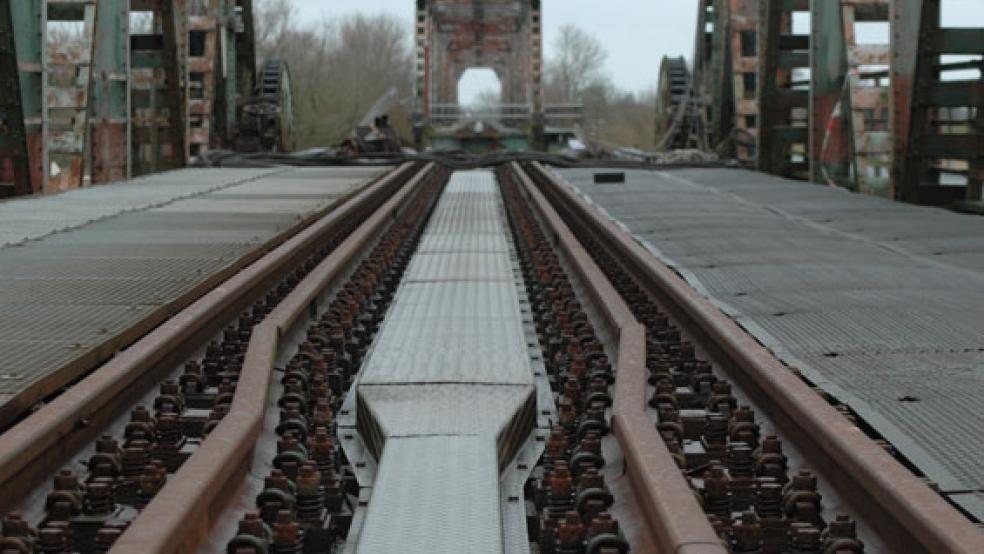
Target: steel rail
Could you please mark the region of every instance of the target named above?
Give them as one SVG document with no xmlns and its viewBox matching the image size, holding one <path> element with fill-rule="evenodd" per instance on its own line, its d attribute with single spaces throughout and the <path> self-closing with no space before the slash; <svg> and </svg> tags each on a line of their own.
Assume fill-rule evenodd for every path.
<svg viewBox="0 0 984 554">
<path fill-rule="evenodd" d="M 535 179 L 552 201 L 562 204 L 585 226 L 605 243 L 607 248 L 663 307 L 680 326 L 720 360 L 729 376 L 772 413 L 772 420 L 809 458 L 839 492 L 853 504 L 894 551 L 966 554 L 984 552 L 984 536 L 976 526 L 845 417 L 745 331 L 687 283 L 670 268 L 661 263 L 629 234 L 589 204 L 556 176 L 536 162 L 530 166 Z"/>
<path fill-rule="evenodd" d="M 0 513 L 10 510 L 47 477 L 54 474 L 69 457 L 99 436 L 102 430 L 132 405 L 137 391 L 147 390 L 164 379 L 174 366 L 186 358 L 250 304 L 256 296 L 276 282 L 298 262 L 317 250 L 322 242 L 348 218 L 356 217 L 369 206 L 387 196 L 411 173 L 414 164 L 407 163 L 344 199 L 314 221 L 306 221 L 298 232 L 267 254 L 213 289 L 129 347 L 50 403 L 0 436 Z"/>
<path fill-rule="evenodd" d="M 564 256 L 595 306 L 617 345 L 614 349 L 617 368 L 612 423 L 612 429 L 625 455 L 625 470 L 634 486 L 637 500 L 640 504 L 650 533 L 661 554 L 724 554 L 728 552 L 709 524 L 707 518 L 654 425 L 645 411 L 647 370 L 645 364 L 646 354 L 645 331 L 620 295 L 551 204 L 525 171 L 515 162 L 511 166 L 535 210 L 550 231 L 556 246 Z"/>
<path fill-rule="evenodd" d="M 253 331 L 232 405 L 222 422 L 208 435 L 200 448 L 188 459 L 114 545 L 112 554 L 160 554 L 193 551 L 207 537 L 212 525 L 250 468 L 254 447 L 262 431 L 267 408 L 268 391 L 281 342 L 318 304 L 320 294 L 345 277 L 345 268 L 369 247 L 391 221 L 410 195 L 423 180 L 436 173 L 434 164 L 429 164 L 419 172 L 356 229 L 345 241 L 322 261 Z"/>
</svg>

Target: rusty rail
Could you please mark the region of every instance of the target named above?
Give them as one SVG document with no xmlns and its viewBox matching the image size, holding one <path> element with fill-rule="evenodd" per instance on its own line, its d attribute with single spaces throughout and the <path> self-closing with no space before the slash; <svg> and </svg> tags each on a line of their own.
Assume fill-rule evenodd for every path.
<svg viewBox="0 0 984 554">
<path fill-rule="evenodd" d="M 623 262 L 650 294 L 657 298 L 673 319 L 705 348 L 713 349 L 713 357 L 726 363 L 722 364 L 733 380 L 742 385 L 743 390 L 772 412 L 772 419 L 830 481 L 840 494 L 849 499 L 895 552 L 984 553 L 984 534 L 918 477 L 891 456 L 785 366 L 766 349 L 669 268 L 661 263 L 615 223 L 592 207 L 582 198 L 541 165 L 533 163 L 531 171 L 553 202 L 561 203 L 606 244 L 608 250 Z M 644 394 L 641 388 L 621 390 L 630 395 Z M 660 466 L 650 465 L 647 471 L 658 471 Z"/>
<path fill-rule="evenodd" d="M 723 554 L 728 551 L 716 535 L 653 423 L 645 412 L 647 371 L 645 365 L 646 352 L 645 331 L 622 298 L 547 199 L 518 164 L 513 164 L 512 169 L 518 177 L 534 208 L 553 236 L 556 246 L 565 257 L 599 312 L 617 346 L 614 350 L 617 367 L 612 427 L 625 456 L 625 469 L 636 490 L 636 495 L 649 526 L 649 531 L 660 552 L 684 554 Z"/>
<path fill-rule="evenodd" d="M 418 173 L 314 269 L 253 331 L 231 409 L 222 422 L 209 434 L 199 450 L 186 462 L 115 544 L 112 550 L 114 554 L 157 554 L 194 551 L 208 533 L 213 523 L 250 467 L 255 444 L 262 431 L 268 403 L 268 392 L 282 338 L 289 334 L 318 304 L 320 294 L 344 277 L 346 267 L 368 247 L 393 218 L 410 194 L 435 168 L 431 163 Z"/>
<path fill-rule="evenodd" d="M 58 470 L 67 458 L 97 437 L 103 429 L 130 406 L 139 393 L 164 379 L 174 366 L 189 355 L 211 336 L 223 328 L 227 321 L 248 306 L 255 296 L 275 283 L 297 262 L 316 250 L 327 235 L 333 232 L 346 217 L 383 198 L 412 171 L 413 165 L 408 162 L 353 195 L 270 252 L 200 298 L 102 366 L 58 398 L 0 436 L 0 512 L 9 510 L 44 479 Z"/>
</svg>

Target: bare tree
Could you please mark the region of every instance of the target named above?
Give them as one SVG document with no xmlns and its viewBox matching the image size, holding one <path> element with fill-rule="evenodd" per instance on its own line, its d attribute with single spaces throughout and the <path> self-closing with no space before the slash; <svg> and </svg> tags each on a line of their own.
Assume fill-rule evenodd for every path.
<svg viewBox="0 0 984 554">
<path fill-rule="evenodd" d="M 257 47 L 262 54 L 268 55 L 276 51 L 278 46 L 285 37 L 289 35 L 295 22 L 296 12 L 291 0 L 260 0 L 254 5 L 255 37 Z"/>
<path fill-rule="evenodd" d="M 554 94 L 559 94 L 561 101 L 579 101 L 586 88 L 605 80 L 603 71 L 608 55 L 601 43 L 592 35 L 580 28 L 572 25 L 566 25 L 561 28 L 559 36 L 555 44 L 556 56 L 547 63 L 548 90 Z"/>
<path fill-rule="evenodd" d="M 401 98 L 412 98 L 413 59 L 410 44 L 410 24 L 386 15 L 369 16 L 357 15 L 340 20 L 305 24 L 298 22 L 291 0 L 262 0 L 255 14 L 259 60 L 275 57 L 285 60 L 289 64 L 293 80 L 298 144 L 299 148 L 334 145 L 348 135 L 379 99 L 395 87 Z M 390 121 L 405 136 L 409 136 L 410 111 L 402 101 L 390 111 Z"/>
<path fill-rule="evenodd" d="M 502 103 L 502 93 L 500 89 L 493 88 L 489 88 L 479 92 L 472 103 L 474 107 L 483 110 L 488 110 L 498 108 Z"/>
</svg>

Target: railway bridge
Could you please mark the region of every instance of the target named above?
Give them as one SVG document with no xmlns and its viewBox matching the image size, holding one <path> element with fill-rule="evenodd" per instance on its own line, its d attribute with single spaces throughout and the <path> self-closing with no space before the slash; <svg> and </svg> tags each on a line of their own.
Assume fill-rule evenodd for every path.
<svg viewBox="0 0 984 554">
<path fill-rule="evenodd" d="M 576 159 L 528 149 L 474 153 L 398 148 L 375 154 L 347 146 L 292 153 L 292 87 L 287 62 L 255 59 L 250 0 L 104 0 L 0 3 L 0 159 L 9 199 L 0 201 L 0 553 L 479 553 L 483 554 L 984 553 L 984 333 L 984 221 L 980 217 L 983 30 L 949 26 L 935 0 L 700 1 L 694 58 L 652 60 L 662 85 L 655 115 L 662 152 L 625 151 L 617 158 Z M 434 107 L 456 103 L 454 82 L 468 66 L 494 67 L 503 77 L 507 102 L 524 105 L 528 140 L 551 121 L 541 90 L 540 2 L 417 0 L 417 121 L 433 137 L 442 126 L 467 128 L 475 114 L 438 115 Z M 56 21 L 78 21 L 85 31 L 72 46 L 52 50 L 39 36 Z M 893 44 L 859 43 L 859 22 L 887 24 Z M 148 12 L 152 25 L 128 31 L 133 12 Z M 476 122 L 510 126 L 501 112 Z"/>
</svg>

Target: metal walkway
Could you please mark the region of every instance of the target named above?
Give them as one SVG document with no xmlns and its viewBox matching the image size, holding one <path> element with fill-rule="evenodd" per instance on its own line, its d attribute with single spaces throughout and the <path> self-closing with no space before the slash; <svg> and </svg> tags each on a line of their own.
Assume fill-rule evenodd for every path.
<svg viewBox="0 0 984 554">
<path fill-rule="evenodd" d="M 118 184 L 101 186 L 57 195 L 0 202 L 0 319 L 4 324 L 0 332 L 0 429 L 7 425 L 27 408 L 78 377 L 181 307 L 304 220 L 329 207 L 342 195 L 371 180 L 381 169 L 336 169 L 250 170 L 181 170 Z"/>
<path fill-rule="evenodd" d="M 740 170 L 680 170 L 660 172 L 628 172 L 626 184 L 594 184 L 591 170 L 567 170 L 556 172 L 644 243 L 653 254 L 670 266 L 790 366 L 802 372 L 807 379 L 850 406 L 956 502 L 978 518 L 984 518 L 984 478 L 980 471 L 984 441 L 984 254 L 984 218 L 899 203 Z"/>
<path fill-rule="evenodd" d="M 535 429 L 535 387 L 529 345 L 537 345 L 521 310 L 527 306 L 498 187 L 491 171 L 455 173 L 438 203 L 357 382 L 359 432 L 380 461 L 357 551 L 361 553 L 392 552 L 420 553 L 459 552 L 463 544 L 470 553 L 517 552 L 509 539 L 514 529 L 524 545 L 525 524 L 521 514 L 517 525 L 503 521 L 506 511 L 500 490 L 500 473 Z"/>
</svg>

